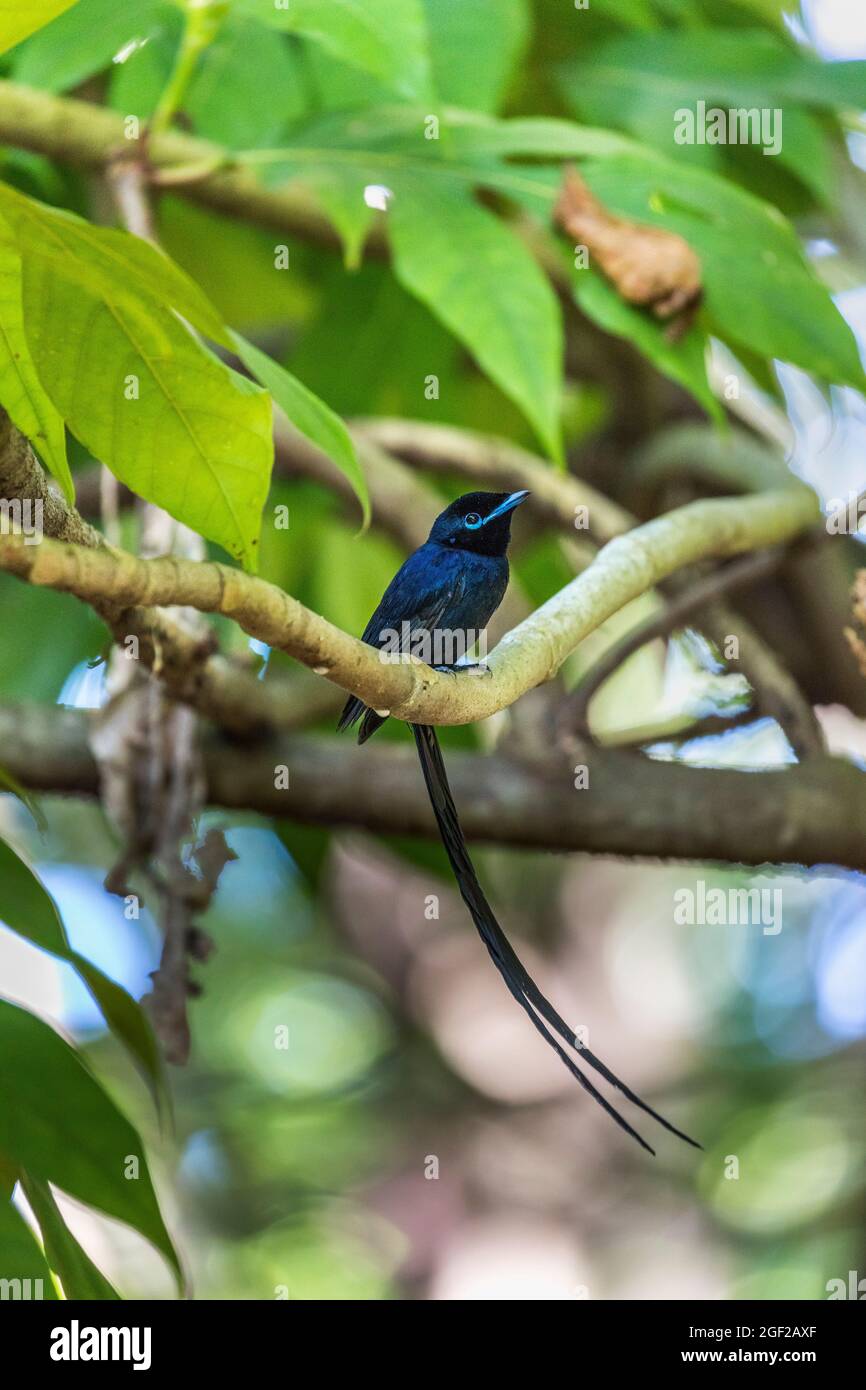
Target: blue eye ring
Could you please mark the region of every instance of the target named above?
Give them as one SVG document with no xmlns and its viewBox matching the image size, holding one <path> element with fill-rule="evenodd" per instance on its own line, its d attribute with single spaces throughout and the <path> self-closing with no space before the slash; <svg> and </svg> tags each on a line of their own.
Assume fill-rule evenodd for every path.
<svg viewBox="0 0 866 1390">
<path fill-rule="evenodd" d="M 478 513 L 470 512 L 464 519 L 464 524 L 467 529 L 475 530 L 480 528 L 483 523 L 483 519 Z"/>
</svg>

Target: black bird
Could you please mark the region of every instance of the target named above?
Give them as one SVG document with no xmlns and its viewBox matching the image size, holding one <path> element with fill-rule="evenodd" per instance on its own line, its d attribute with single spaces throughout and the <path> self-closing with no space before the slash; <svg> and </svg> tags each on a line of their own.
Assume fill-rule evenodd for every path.
<svg viewBox="0 0 866 1390">
<path fill-rule="evenodd" d="M 504 597 L 509 575 L 507 553 L 513 511 L 529 495 L 525 490 L 509 494 L 476 492 L 459 497 L 436 519 L 426 543 L 408 558 L 389 585 L 361 638 L 369 645 L 396 653 L 411 651 L 434 666 L 454 665 L 453 653 L 444 661 L 441 647 L 458 648 L 457 657 L 467 655 Z M 655 1152 L 597 1089 L 560 1044 L 573 1048 L 591 1068 L 667 1129 L 695 1147 L 701 1147 L 647 1105 L 582 1044 L 535 984 L 514 952 L 485 897 L 471 861 L 451 793 L 436 733 L 432 726 L 412 725 L 424 779 L 444 846 L 461 893 L 481 937 L 509 990 L 582 1087 L 647 1151 Z M 348 698 L 338 725 L 339 732 L 363 718 L 357 742 L 364 743 L 388 717 L 366 707 L 358 697 Z"/>
</svg>

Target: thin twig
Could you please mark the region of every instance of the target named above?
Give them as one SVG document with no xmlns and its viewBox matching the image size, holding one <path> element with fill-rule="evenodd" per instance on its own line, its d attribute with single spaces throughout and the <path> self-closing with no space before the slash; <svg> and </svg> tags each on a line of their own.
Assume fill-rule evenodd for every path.
<svg viewBox="0 0 866 1390">
<path fill-rule="evenodd" d="M 729 637 L 737 636 L 739 650 L 737 664 L 755 692 L 757 710 L 779 723 L 799 760 L 821 756 L 826 751 L 823 732 L 813 707 L 779 657 L 763 640 L 743 614 L 717 602 L 705 615 L 702 626 L 709 636 L 722 651 Z"/>
<path fill-rule="evenodd" d="M 149 200 L 144 152 L 122 151 L 106 165 L 106 181 L 123 226 L 139 238 L 155 243 L 156 239 L 152 211 Z"/>
<path fill-rule="evenodd" d="M 744 556 L 697 579 L 671 599 L 664 608 L 638 624 L 612 645 L 588 671 L 575 688 L 561 703 L 557 716 L 557 733 L 563 737 L 572 732 L 584 737 L 590 737 L 589 706 L 596 693 L 633 654 L 652 641 L 668 635 L 682 627 L 694 616 L 722 595 L 746 586 L 773 572 L 784 558 L 785 548 L 778 547 Z"/>
<path fill-rule="evenodd" d="M 528 488 L 530 492 L 528 507 L 544 521 L 577 536 L 589 536 L 599 545 L 629 530 L 637 522 L 625 509 L 572 474 L 560 473 L 533 454 L 501 438 L 438 424 L 391 418 L 371 418 L 352 421 L 350 427 L 356 440 L 372 443 L 421 469 L 448 476 L 456 474 L 476 483 L 506 489 Z"/>
</svg>

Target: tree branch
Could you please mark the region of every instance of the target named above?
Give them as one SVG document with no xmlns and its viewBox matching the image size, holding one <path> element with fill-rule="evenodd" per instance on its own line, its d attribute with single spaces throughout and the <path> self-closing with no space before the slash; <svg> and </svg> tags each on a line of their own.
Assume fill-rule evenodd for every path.
<svg viewBox="0 0 866 1390">
<path fill-rule="evenodd" d="M 588 534 L 601 544 L 629 530 L 636 522 L 629 512 L 572 474 L 558 472 L 539 458 L 506 440 L 444 425 L 392 418 L 372 418 L 353 421 L 350 428 L 357 441 L 368 441 L 422 469 L 447 475 L 457 474 L 479 484 L 493 485 L 502 490 L 530 489 L 529 507 L 545 522 L 579 536 L 578 510 L 585 507 L 589 517 Z"/>
<path fill-rule="evenodd" d="M 437 724 L 463 724 L 488 717 L 554 676 L 578 643 L 629 602 L 676 570 L 702 559 L 727 556 L 790 540 L 813 526 L 819 513 L 815 495 L 799 486 L 748 498 L 702 500 L 664 515 L 610 542 L 585 570 L 514 629 L 498 645 L 488 659 L 488 677 L 435 671 L 418 661 L 393 664 L 271 584 L 221 564 L 170 558 L 143 560 L 106 548 L 91 550 L 47 540 L 29 547 L 20 536 L 0 537 L 0 567 L 32 583 L 71 593 L 98 608 L 110 604 L 120 611 L 141 606 L 185 606 L 230 617 L 251 636 L 285 652 L 377 709 L 410 721 Z"/>
<path fill-rule="evenodd" d="M 858 871 L 866 871 L 866 775 L 842 759 L 816 758 L 807 763 L 759 773 L 697 768 L 647 759 L 621 750 L 586 747 L 579 755 L 589 768 L 589 788 L 575 791 L 572 756 L 544 765 L 448 750 L 449 775 L 467 835 L 476 842 L 627 856 L 750 864 L 832 864 Z M 203 744 L 209 804 L 314 824 L 352 826 L 375 832 L 436 837 L 435 825 L 411 746 L 356 747 L 350 740 L 285 735 L 240 748 L 211 733 Z M 0 744 L 4 768 L 29 790 L 95 797 L 99 775 L 88 741 L 89 713 L 46 706 L 0 706 Z M 275 788 L 275 767 L 289 768 L 289 788 Z"/>
<path fill-rule="evenodd" d="M 153 134 L 147 141 L 148 166 L 156 172 L 156 184 L 167 186 L 170 175 L 172 193 L 236 217 L 336 247 L 340 245 L 336 231 L 301 185 L 276 190 L 267 188 L 243 168 L 230 165 L 231 154 L 209 142 L 173 130 Z M 124 116 L 105 107 L 32 89 L 12 82 L 0 81 L 0 142 L 83 167 L 101 169 L 136 143 L 127 139 Z"/>
<path fill-rule="evenodd" d="M 140 660 L 158 673 L 173 697 L 193 705 L 224 727 L 238 733 L 270 727 L 291 729 L 304 721 L 299 704 L 276 685 L 266 685 L 256 680 L 253 675 L 215 653 L 210 637 L 204 642 L 169 615 L 151 608 L 121 605 L 109 586 L 86 598 L 120 643 L 130 636 L 138 639 Z M 109 548 L 103 535 L 81 517 L 49 483 L 30 445 L 0 407 L 0 498 L 41 502 L 44 534 L 53 540 L 87 548 L 108 558 L 122 553 Z"/>
<path fill-rule="evenodd" d="M 822 728 L 811 703 L 776 652 L 766 645 L 751 623 L 740 613 L 721 603 L 717 603 L 707 610 L 701 625 L 722 652 L 728 636 L 736 634 L 739 644 L 738 665 L 754 690 L 758 710 L 779 723 L 798 758 L 810 758 L 822 754 L 826 747 Z"/>
<path fill-rule="evenodd" d="M 402 464 L 369 439 L 355 435 L 355 445 L 367 484 L 374 524 L 392 536 L 409 553 L 422 544 L 443 504 L 434 491 Z M 330 458 L 291 427 L 280 411 L 275 411 L 275 472 L 280 476 L 305 477 L 326 487 L 340 497 L 356 517 L 360 514 L 357 496 L 347 477 Z"/>
<path fill-rule="evenodd" d="M 596 693 L 629 658 L 647 644 L 686 625 L 687 621 L 724 594 L 743 587 L 772 572 L 780 563 L 785 551 L 781 549 L 757 551 L 699 578 L 672 598 L 666 606 L 631 629 L 608 649 L 588 671 L 561 705 L 558 722 L 563 731 L 573 730 L 584 736 L 590 736 L 589 719 L 589 706 Z"/>
</svg>

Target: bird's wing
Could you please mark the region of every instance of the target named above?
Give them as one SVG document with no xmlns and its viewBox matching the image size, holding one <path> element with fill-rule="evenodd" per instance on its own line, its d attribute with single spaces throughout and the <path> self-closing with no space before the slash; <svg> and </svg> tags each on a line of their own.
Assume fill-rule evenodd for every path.
<svg viewBox="0 0 866 1390">
<path fill-rule="evenodd" d="M 400 633 L 400 650 L 406 650 L 408 637 L 419 631 L 431 632 L 440 626 L 449 613 L 458 610 L 466 591 L 467 577 L 455 564 L 442 564 L 437 555 L 427 555 L 424 546 L 407 560 L 388 587 L 362 636 L 362 640 L 373 646 L 383 646 L 382 634 L 390 629 Z"/>
<path fill-rule="evenodd" d="M 362 634 L 362 640 L 374 647 L 382 647 L 389 640 L 382 635 L 389 630 L 398 632 L 399 639 L 395 649 L 398 653 L 410 650 L 413 636 L 420 631 L 431 633 L 447 622 L 448 614 L 459 610 L 466 593 L 467 581 L 465 573 L 446 552 L 431 552 L 423 546 L 407 560 L 392 581 Z M 347 699 L 337 726 L 338 732 L 354 724 L 365 715 L 358 742 L 365 742 L 385 720 L 368 709 L 361 699 L 351 696 Z"/>
</svg>

